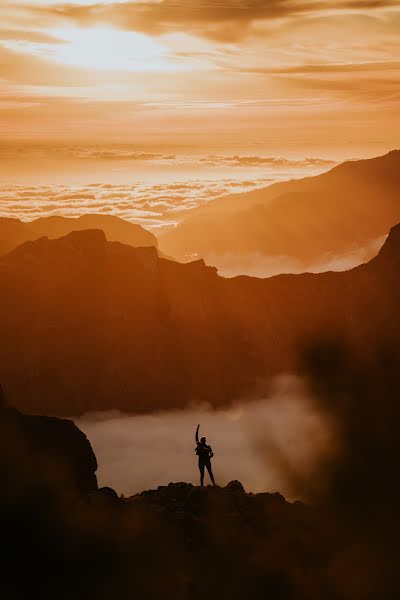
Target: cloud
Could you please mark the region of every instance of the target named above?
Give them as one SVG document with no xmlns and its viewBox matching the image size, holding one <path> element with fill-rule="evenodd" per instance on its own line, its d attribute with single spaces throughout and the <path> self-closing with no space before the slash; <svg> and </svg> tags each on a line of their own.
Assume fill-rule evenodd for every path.
<svg viewBox="0 0 400 600">
<path fill-rule="evenodd" d="M 26 10 L 43 16 L 43 18 L 55 21 L 66 20 L 82 26 L 90 26 L 96 24 L 110 24 L 121 29 L 130 30 L 156 35 L 173 32 L 187 32 L 219 41 L 236 41 L 246 36 L 255 22 L 291 18 L 301 15 L 309 15 L 327 12 L 348 10 L 352 11 L 379 10 L 398 7 L 398 0 L 369 0 L 355 1 L 341 0 L 337 1 L 309 0 L 267 0 L 231 0 L 212 2 L 205 0 L 161 0 L 156 2 L 134 1 L 109 3 L 75 4 L 59 3 L 39 6 L 34 9 L 30 5 L 25 6 Z"/>
<path fill-rule="evenodd" d="M 394 8 L 398 8 L 399 4 L 398 0 L 348 0 L 343 3 L 346 8 L 353 9 L 371 9 Z"/>
<path fill-rule="evenodd" d="M 64 43 L 64 41 L 52 35 L 36 30 L 5 29 L 0 29 L 0 40 L 8 40 L 30 42 L 48 44 L 60 44 Z"/>
<path fill-rule="evenodd" d="M 329 167 L 335 165 L 335 161 L 319 158 L 307 158 L 300 160 L 294 160 L 277 157 L 256 156 L 246 155 L 235 155 L 231 156 L 215 155 L 201 159 L 204 163 L 217 166 L 222 165 L 236 167 L 244 166 L 257 167 L 265 165 L 265 166 L 278 167 L 276 168 L 289 167 L 300 168 L 313 166 L 322 167 Z"/>
<path fill-rule="evenodd" d="M 18 83 L 28 86 L 44 86 L 59 87 L 70 86 L 74 87 L 85 86 L 96 83 L 98 80 L 93 72 L 89 69 L 85 69 L 73 67 L 54 62 L 27 52 L 21 52 L 6 47 L 0 43 L 0 80 L 6 80 L 9 82 Z M 36 100 L 41 99 L 36 95 Z"/>
<path fill-rule="evenodd" d="M 232 0 L 225 2 L 211 2 L 200 0 L 162 0 L 158 2 L 116 2 L 112 4 L 94 3 L 89 5 L 69 4 L 61 3 L 54 6 L 40 6 L 34 9 L 28 6 L 26 8 L 35 14 L 42 14 L 46 19 L 67 20 L 82 26 L 107 23 L 122 29 L 138 31 L 153 35 L 168 33 L 172 31 L 189 31 L 194 34 L 221 40 L 235 39 L 243 36 L 245 28 L 257 19 L 274 19 L 303 12 L 306 7 L 291 0 L 271 0 L 267 3 L 263 0 Z"/>
<path fill-rule="evenodd" d="M 0 156 L 5 157 L 16 157 L 17 155 L 36 156 L 47 156 L 65 158 L 95 160 L 116 161 L 120 160 L 137 161 L 175 161 L 179 158 L 174 154 L 166 154 L 151 152 L 133 151 L 129 147 L 123 146 L 117 148 L 113 147 L 102 149 L 96 146 L 66 145 L 39 144 L 30 146 L 14 144 L 4 144 L 0 149 Z"/>
<path fill-rule="evenodd" d="M 220 275 L 228 278 L 243 275 L 264 278 L 286 273 L 320 273 L 330 271 L 343 271 L 351 269 L 370 260 L 377 255 L 387 236 L 386 235 L 366 241 L 363 245 L 355 245 L 346 252 L 340 255 L 327 254 L 321 257 L 317 262 L 305 263 L 290 256 L 272 256 L 259 253 L 238 254 L 233 252 L 222 254 L 210 253 L 203 256 L 207 265 L 216 267 Z"/>
<path fill-rule="evenodd" d="M 0 185 L 0 216 L 18 218 L 25 220 L 54 215 L 77 216 L 87 213 L 110 213 L 125 219 L 141 224 L 149 228 L 176 223 L 176 214 L 195 208 L 213 197 L 230 192 L 230 182 L 194 182 L 190 185 L 186 184 L 186 194 L 176 194 L 176 184 L 154 185 L 150 183 L 146 184 L 116 185 L 92 184 L 88 186 L 70 186 L 60 185 L 42 186 Z M 250 185 L 251 189 L 256 185 L 253 181 Z"/>
<path fill-rule="evenodd" d="M 164 154 L 145 152 L 134 152 L 119 150 L 93 151 L 87 150 L 82 156 L 89 159 L 112 160 L 148 161 L 160 161 L 158 160 L 173 161 L 176 159 L 176 155 L 172 154 Z"/>
<path fill-rule="evenodd" d="M 373 108 L 373 103 L 380 103 L 382 110 L 387 107 L 397 111 L 397 104 L 399 96 L 399 79 L 394 73 L 391 77 L 375 75 L 376 76 L 356 77 L 349 72 L 346 77 L 342 74 L 334 77 L 323 77 L 303 76 L 296 78 L 296 82 L 291 79 L 287 80 L 288 84 L 307 91 L 308 94 L 310 90 L 316 93 L 321 93 L 328 92 L 346 99 L 352 102 L 355 111 L 359 111 L 362 105 L 364 113 L 369 108 Z"/>
<path fill-rule="evenodd" d="M 201 432 L 212 446 L 215 454 L 213 465 L 217 483 L 224 485 L 232 479 L 239 479 L 248 491 L 280 491 L 290 498 L 297 492 L 287 484 L 286 475 L 275 459 L 273 450 L 265 458 L 265 452 L 260 452 L 260 445 L 267 436 L 275 448 L 284 448 L 293 467 L 297 466 L 303 472 L 312 466 L 331 438 L 322 421 L 314 411 L 304 383 L 295 377 L 283 376 L 276 379 L 268 391 L 259 398 L 247 399 L 224 411 L 210 410 L 205 406 L 183 411 L 174 411 L 142 416 L 129 416 L 117 412 L 87 415 L 75 422 L 85 432 L 92 444 L 99 463 L 98 474 L 100 485 L 109 485 L 125 495 L 167 484 L 171 481 L 198 481 L 198 473 L 194 448 L 194 434 L 197 423 L 201 423 Z"/>
<path fill-rule="evenodd" d="M 286 67 L 265 67 L 240 69 L 241 72 L 254 73 L 273 75 L 285 74 L 300 75 L 308 74 L 351 73 L 357 73 L 379 71 L 377 72 L 388 71 L 396 71 L 400 70 L 400 61 L 381 61 L 379 62 L 347 63 L 306 64 Z"/>
<path fill-rule="evenodd" d="M 40 144 L 36 145 L 4 144 L 0 146 L 0 156 L 3 172 L 0 182 L 0 216 L 29 220 L 43 216 L 60 215 L 78 216 L 85 213 L 105 212 L 142 224 L 150 228 L 172 225 L 186 217 L 187 213 L 215 198 L 237 192 L 245 192 L 264 187 L 275 181 L 326 171 L 333 164 L 330 160 L 319 158 L 293 159 L 252 155 L 183 155 L 141 150 L 129 145 L 100 146 Z M 55 184 L 54 180 L 76 183 Z M 157 173 L 156 184 L 153 177 L 156 169 Z M 99 183 L 92 183 L 95 178 L 100 178 Z"/>
<path fill-rule="evenodd" d="M 2 1 L 0 8 L 0 78 L 0 113 L 2 134 L 9 139 L 127 141 L 134 139 L 144 147 L 149 137 L 161 148 L 201 147 L 203 154 L 217 152 L 258 153 L 259 143 L 273 153 L 301 147 L 301 152 L 323 152 L 333 145 L 347 148 L 350 139 L 356 153 L 364 145 L 375 152 L 386 144 L 393 145 L 396 134 L 393 115 L 386 112 L 388 102 L 395 110 L 398 99 L 399 46 L 397 32 L 399 26 L 400 2 L 366 2 L 302 0 L 231 0 L 214 2 L 173 0 L 130 2 L 24 0 Z M 147 43 L 158 46 L 163 66 L 172 69 L 167 76 L 144 71 L 135 72 L 136 67 L 159 68 L 160 63 L 144 60 L 142 51 Z M 373 118 L 369 112 L 379 101 L 382 105 Z M 114 46 L 103 41 L 108 35 L 117 42 Z M 126 160 L 140 160 L 134 152 Z M 314 118 L 308 118 L 311 105 Z"/>
</svg>

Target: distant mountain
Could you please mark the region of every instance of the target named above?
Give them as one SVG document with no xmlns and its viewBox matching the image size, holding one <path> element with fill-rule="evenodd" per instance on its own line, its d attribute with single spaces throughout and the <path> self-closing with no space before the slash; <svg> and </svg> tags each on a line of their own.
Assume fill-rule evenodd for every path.
<svg viewBox="0 0 400 600">
<path fill-rule="evenodd" d="M 109 241 L 116 241 L 136 247 L 158 246 L 157 238 L 151 233 L 138 224 L 134 224 L 115 216 L 98 214 L 86 214 L 76 218 L 69 218 L 57 216 L 42 218 L 29 222 L 23 222 L 17 219 L 5 218 L 0 218 L 0 255 L 4 254 L 24 242 L 34 240 L 44 236 L 51 238 L 57 238 L 66 235 L 71 232 L 92 229 L 102 229 Z"/>
<path fill-rule="evenodd" d="M 179 260 L 189 260 L 197 256 L 224 270 L 228 262 L 239 265 L 253 256 L 259 261 L 264 257 L 279 259 L 284 263 L 302 265 L 304 269 L 322 261 L 328 262 L 334 257 L 348 253 L 382 236 L 400 220 L 400 150 L 394 150 L 384 156 L 372 159 L 346 162 L 321 175 L 277 184 L 250 192 L 219 198 L 200 208 L 189 212 L 184 220 L 160 238 L 160 246 L 163 251 Z M 366 255 L 367 260 L 375 254 L 372 248 Z"/>
<path fill-rule="evenodd" d="M 23 410 L 45 414 L 74 415 L 93 410 L 117 409 L 140 412 L 180 407 L 202 399 L 218 407 L 248 392 L 253 386 L 277 373 L 297 372 L 301 367 L 301 349 L 311 341 L 332 335 L 344 337 L 357 351 L 364 353 L 383 342 L 397 344 L 400 338 L 398 311 L 400 296 L 400 225 L 392 231 L 380 254 L 369 263 L 347 272 L 279 276 L 264 280 L 246 277 L 224 279 L 202 261 L 182 264 L 159 258 L 155 247 L 135 248 L 106 240 L 103 231 L 74 232 L 55 241 L 44 238 L 23 244 L 0 260 L 0 381 L 6 386 L 10 403 Z"/>
</svg>

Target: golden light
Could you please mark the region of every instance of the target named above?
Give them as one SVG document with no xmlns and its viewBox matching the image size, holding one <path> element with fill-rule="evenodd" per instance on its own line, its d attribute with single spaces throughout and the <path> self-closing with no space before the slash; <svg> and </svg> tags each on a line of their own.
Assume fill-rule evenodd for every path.
<svg viewBox="0 0 400 600">
<path fill-rule="evenodd" d="M 176 71 L 185 70 L 185 66 L 175 58 L 171 50 L 149 36 L 135 32 L 122 31 L 108 27 L 83 28 L 75 27 L 68 27 L 48 30 L 48 33 L 58 39 L 60 43 L 37 43 L 25 41 L 7 41 L 3 44 L 14 50 L 38 56 L 70 66 L 98 70 L 115 70 L 139 72 L 164 71 Z"/>
<path fill-rule="evenodd" d="M 77 66 L 95 69 L 108 70 L 146 71 L 171 69 L 173 65 L 168 56 L 168 50 L 148 36 L 134 32 L 125 32 L 103 27 L 101 28 L 83 29 L 77 28 L 53 30 L 55 35 L 68 43 L 58 45 L 53 50 L 55 59 L 72 66 Z"/>
</svg>

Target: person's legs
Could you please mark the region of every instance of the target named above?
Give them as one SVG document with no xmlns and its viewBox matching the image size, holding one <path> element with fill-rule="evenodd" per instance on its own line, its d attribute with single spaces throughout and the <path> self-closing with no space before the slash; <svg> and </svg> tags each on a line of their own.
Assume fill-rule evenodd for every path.
<svg viewBox="0 0 400 600">
<path fill-rule="evenodd" d="M 203 463 L 199 461 L 200 479 L 200 485 L 203 486 L 204 480 L 204 467 L 205 467 L 204 463 Z"/>
<path fill-rule="evenodd" d="M 207 470 L 209 474 L 211 480 L 213 484 L 214 486 L 215 484 L 214 478 L 211 465 L 211 461 L 208 461 L 206 464 Z"/>
</svg>

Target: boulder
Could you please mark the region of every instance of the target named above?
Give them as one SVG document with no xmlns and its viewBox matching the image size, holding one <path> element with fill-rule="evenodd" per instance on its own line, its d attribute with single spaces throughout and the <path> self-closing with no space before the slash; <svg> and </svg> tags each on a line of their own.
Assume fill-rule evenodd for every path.
<svg viewBox="0 0 400 600">
<path fill-rule="evenodd" d="M 230 481 L 227 485 L 226 488 L 232 491 L 239 491 L 243 492 L 245 491 L 243 486 L 240 481 L 236 480 L 232 480 L 234 481 Z"/>
</svg>

